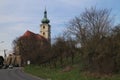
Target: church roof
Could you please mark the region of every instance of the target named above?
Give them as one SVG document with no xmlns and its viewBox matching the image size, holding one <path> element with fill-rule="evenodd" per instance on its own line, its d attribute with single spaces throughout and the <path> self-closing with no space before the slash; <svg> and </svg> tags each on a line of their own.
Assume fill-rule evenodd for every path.
<svg viewBox="0 0 120 80">
<path fill-rule="evenodd" d="M 47 17 L 47 13 L 46 8 L 44 12 L 44 17 L 41 22 L 43 23 L 47 23 L 47 25 L 50 21 Z"/>
<path fill-rule="evenodd" d="M 37 39 L 47 41 L 47 39 L 42 36 L 42 35 L 34 33 L 28 30 L 19 38 L 26 38 L 27 37 L 28 38 L 32 36 Z"/>
</svg>

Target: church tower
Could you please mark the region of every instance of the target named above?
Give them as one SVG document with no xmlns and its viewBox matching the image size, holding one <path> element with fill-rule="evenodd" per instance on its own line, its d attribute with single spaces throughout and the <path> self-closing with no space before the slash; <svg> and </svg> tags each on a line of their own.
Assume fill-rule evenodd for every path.
<svg viewBox="0 0 120 80">
<path fill-rule="evenodd" d="M 44 12 L 44 17 L 41 22 L 43 23 L 40 25 L 40 35 L 42 35 L 44 37 L 51 43 L 51 27 L 49 23 L 50 23 L 50 21 L 47 17 L 47 13 L 46 8 Z"/>
</svg>

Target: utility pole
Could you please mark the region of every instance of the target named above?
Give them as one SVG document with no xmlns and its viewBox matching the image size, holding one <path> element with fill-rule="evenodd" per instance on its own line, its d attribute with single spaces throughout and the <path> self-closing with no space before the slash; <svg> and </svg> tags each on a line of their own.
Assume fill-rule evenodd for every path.
<svg viewBox="0 0 120 80">
<path fill-rule="evenodd" d="M 4 49 L 4 56 L 5 60 L 7 57 L 6 53 L 7 49 Z"/>
<path fill-rule="evenodd" d="M 0 41 L 0 44 L 4 43 L 4 41 Z M 0 51 L 4 51 L 2 50 L 0 50 Z"/>
</svg>

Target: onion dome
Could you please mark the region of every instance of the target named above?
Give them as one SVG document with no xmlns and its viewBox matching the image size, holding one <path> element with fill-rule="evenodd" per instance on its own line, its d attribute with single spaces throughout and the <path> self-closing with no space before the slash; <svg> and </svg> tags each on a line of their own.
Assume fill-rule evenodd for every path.
<svg viewBox="0 0 120 80">
<path fill-rule="evenodd" d="M 47 11 L 45 9 L 44 13 L 44 17 L 41 22 L 43 23 L 47 23 L 47 25 L 50 21 L 47 17 Z"/>
</svg>

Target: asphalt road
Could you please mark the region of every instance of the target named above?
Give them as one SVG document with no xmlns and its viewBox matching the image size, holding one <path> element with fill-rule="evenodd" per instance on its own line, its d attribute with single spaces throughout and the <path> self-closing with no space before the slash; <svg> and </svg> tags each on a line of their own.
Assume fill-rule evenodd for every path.
<svg viewBox="0 0 120 80">
<path fill-rule="evenodd" d="M 39 78 L 29 75 L 23 72 L 22 69 L 18 68 L 14 68 L 12 69 L 0 69 L 0 80 L 42 80 L 44 79 L 39 79 Z"/>
</svg>

